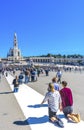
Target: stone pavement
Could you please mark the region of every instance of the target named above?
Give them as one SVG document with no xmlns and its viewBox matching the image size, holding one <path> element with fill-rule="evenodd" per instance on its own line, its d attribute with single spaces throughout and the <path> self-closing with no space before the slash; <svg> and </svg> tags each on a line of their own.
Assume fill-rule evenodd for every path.
<svg viewBox="0 0 84 130">
<path fill-rule="evenodd" d="M 16 99 L 10 88 L 8 83 L 4 77 L 3 75 L 2 78 L 0 82 L 0 130 L 31 130 L 30 125 L 29 127 L 28 122 L 25 121 L 26 118 L 25 117 L 23 114 L 22 110 L 21 109 L 18 104 Z M 14 123 L 17 122 L 18 122 L 18 124 Z"/>
<path fill-rule="evenodd" d="M 81 117 L 81 118 L 84 122 L 84 100 L 83 102 L 84 98 L 84 72 L 75 72 L 71 71 L 73 72 L 62 72 L 62 80 L 66 80 L 68 84 L 68 88 L 69 86 L 72 90 L 74 101 L 74 113 L 79 113 Z M 51 80 L 55 75 L 56 77 L 56 72 L 54 71 L 50 71 L 49 74 L 49 76 L 46 76 L 44 72 L 44 74 L 40 74 L 40 76 L 39 76 L 37 81 L 35 82 L 28 82 L 30 83 L 26 84 L 38 92 L 43 95 L 45 95 L 46 91 L 47 91 L 48 83 L 52 81 Z M 61 84 L 60 83 L 60 88 L 62 88 Z"/>
<path fill-rule="evenodd" d="M 57 130 L 60 128 L 56 126 L 48 121 L 48 111 L 47 104 L 40 105 L 41 101 L 42 101 L 44 96 L 40 94 L 39 93 L 28 86 L 24 84 L 22 84 L 21 86 L 20 84 L 19 91 L 18 93 L 14 93 L 15 96 L 18 103 L 20 107 L 23 112 L 24 116 L 25 116 L 26 120 L 22 122 L 23 121 L 15 121 L 14 124 L 19 124 L 19 122 L 23 124 L 23 122 L 27 121 L 32 130 L 40 129 L 41 130 L 46 129 L 51 130 L 51 129 L 55 130 L 56 128 Z M 66 130 L 70 128 L 70 129 L 74 128 L 72 129 L 78 129 L 83 128 L 84 130 L 84 123 L 81 119 L 81 122 L 77 123 L 68 123 L 66 119 L 64 117 L 63 113 L 58 111 L 58 113 L 57 113 L 60 118 L 61 118 L 64 123 L 64 128 L 61 128 L 65 130 Z M 13 84 L 12 86 L 13 77 L 10 75 L 9 74 L 7 78 L 6 76 L 6 78 L 11 88 L 12 91 L 13 89 Z"/>
</svg>

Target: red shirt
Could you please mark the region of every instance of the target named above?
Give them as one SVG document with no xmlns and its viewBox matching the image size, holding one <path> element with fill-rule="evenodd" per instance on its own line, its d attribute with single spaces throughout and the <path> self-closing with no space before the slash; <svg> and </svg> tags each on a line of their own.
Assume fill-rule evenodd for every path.
<svg viewBox="0 0 84 130">
<path fill-rule="evenodd" d="M 61 97 L 62 101 L 62 106 L 63 108 L 68 106 L 72 106 L 73 104 L 73 99 L 72 92 L 70 88 L 64 87 L 64 88 L 60 90 Z"/>
</svg>

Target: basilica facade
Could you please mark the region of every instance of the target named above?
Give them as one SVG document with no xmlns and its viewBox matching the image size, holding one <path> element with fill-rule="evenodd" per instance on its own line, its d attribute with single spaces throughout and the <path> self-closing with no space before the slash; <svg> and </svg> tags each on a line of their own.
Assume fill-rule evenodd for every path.
<svg viewBox="0 0 84 130">
<path fill-rule="evenodd" d="M 7 55 L 7 59 L 10 61 L 18 61 L 22 60 L 21 50 L 18 48 L 18 45 L 17 36 L 15 32 L 14 37 L 13 44 L 13 48 L 10 48 L 8 54 Z"/>
</svg>

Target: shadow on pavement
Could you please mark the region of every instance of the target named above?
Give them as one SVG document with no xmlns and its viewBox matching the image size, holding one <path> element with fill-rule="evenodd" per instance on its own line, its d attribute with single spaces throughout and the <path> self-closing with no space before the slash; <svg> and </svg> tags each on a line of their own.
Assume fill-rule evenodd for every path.
<svg viewBox="0 0 84 130">
<path fill-rule="evenodd" d="M 49 122 L 49 119 L 47 115 L 46 115 L 42 117 L 30 117 L 27 119 L 23 121 L 17 121 L 13 122 L 13 124 L 20 125 L 26 125 L 35 124 L 39 124 Z"/>
<path fill-rule="evenodd" d="M 8 92 L 10 91 L 6 92 L 0 92 L 0 94 L 10 94 L 14 92 L 12 91 Z"/>
<path fill-rule="evenodd" d="M 48 104 L 36 104 L 34 105 L 28 105 L 28 107 L 36 108 L 43 107 L 48 107 Z"/>
</svg>

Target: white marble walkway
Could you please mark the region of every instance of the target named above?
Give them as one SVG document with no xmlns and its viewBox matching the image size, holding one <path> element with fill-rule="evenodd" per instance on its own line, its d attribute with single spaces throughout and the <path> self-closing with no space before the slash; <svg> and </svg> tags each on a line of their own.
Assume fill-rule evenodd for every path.
<svg viewBox="0 0 84 130">
<path fill-rule="evenodd" d="M 61 127 L 55 126 L 52 122 L 51 124 L 48 120 L 48 112 L 47 103 L 42 105 L 40 105 L 40 104 L 43 99 L 45 97 L 34 90 L 30 87 L 24 84 L 23 84 L 21 85 L 20 85 L 18 93 L 14 93 L 15 96 L 18 103 L 21 108 L 24 115 L 30 126 L 32 130 L 40 130 L 38 129 L 42 130 L 45 129 L 52 130 L 50 129 L 55 130 L 61 129 L 59 128 Z M 82 121 L 79 123 L 68 123 L 66 119 L 65 119 L 63 114 L 62 112 L 58 112 L 58 116 L 61 118 L 64 123 L 64 127 L 65 128 L 60 128 L 66 130 L 69 129 L 84 129 L 84 121 L 80 120 Z M 12 84 L 13 78 L 9 73 L 7 78 L 6 76 L 6 78 L 11 88 L 11 90 L 13 90 L 13 86 Z"/>
</svg>

